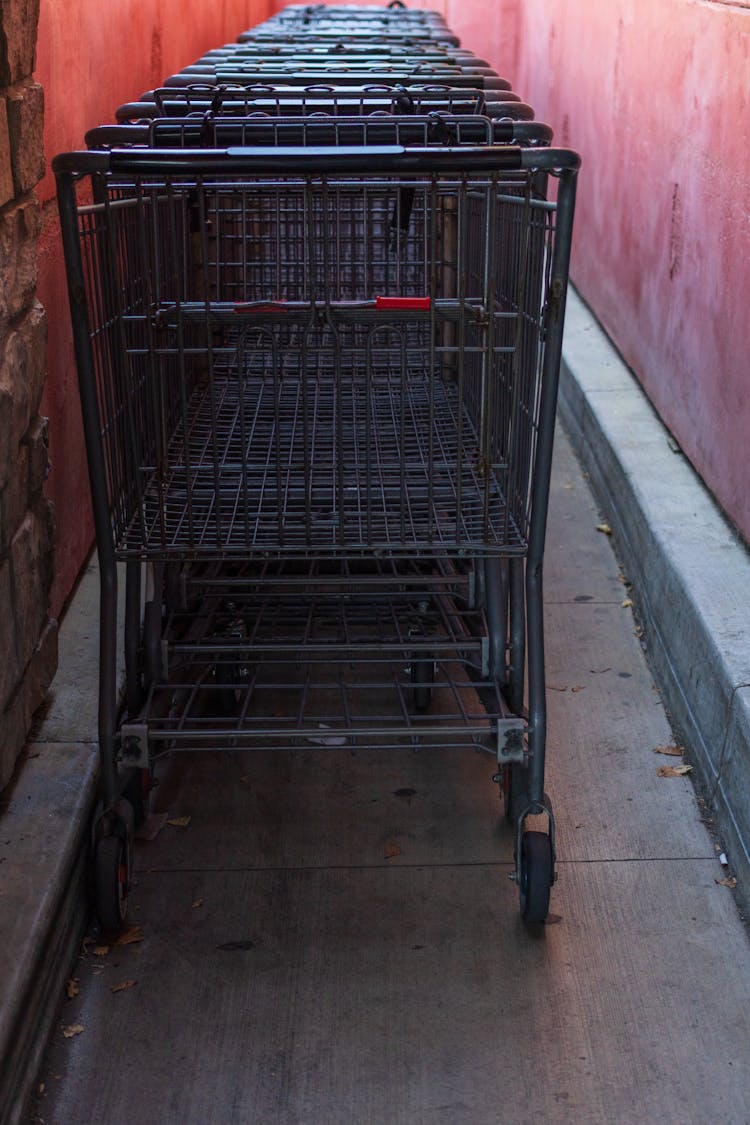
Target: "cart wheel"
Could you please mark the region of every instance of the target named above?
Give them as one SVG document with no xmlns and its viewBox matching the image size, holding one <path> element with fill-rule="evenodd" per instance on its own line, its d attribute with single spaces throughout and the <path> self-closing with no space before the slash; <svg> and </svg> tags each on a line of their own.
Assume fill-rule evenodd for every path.
<svg viewBox="0 0 750 1125">
<path fill-rule="evenodd" d="M 504 812 L 507 822 L 516 825 L 518 814 L 527 803 L 525 784 L 525 776 L 526 772 L 523 767 L 515 764 L 506 765 L 503 780 Z"/>
<path fill-rule="evenodd" d="M 96 845 L 95 858 L 95 908 L 102 930 L 116 932 L 123 930 L 127 911 L 127 903 L 129 884 L 129 858 L 127 841 L 116 834 L 100 838 Z"/>
<path fill-rule="evenodd" d="M 519 879 L 520 899 L 520 910 L 524 921 L 532 923 L 544 922 L 548 914 L 550 891 L 553 881 L 553 861 L 550 837 L 545 832 L 529 831 L 522 835 Z"/>
<path fill-rule="evenodd" d="M 411 677 L 413 688 L 414 709 L 419 713 L 425 713 L 429 708 L 431 703 L 433 686 L 435 674 L 435 664 L 434 659 L 421 659 L 411 660 Z"/>
</svg>

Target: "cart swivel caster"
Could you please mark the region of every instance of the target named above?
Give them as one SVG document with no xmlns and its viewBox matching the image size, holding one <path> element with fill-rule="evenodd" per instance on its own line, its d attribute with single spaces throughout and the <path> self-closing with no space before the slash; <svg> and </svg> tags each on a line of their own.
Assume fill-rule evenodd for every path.
<svg viewBox="0 0 750 1125">
<path fill-rule="evenodd" d="M 115 933 L 123 930 L 126 920 L 131 872 L 131 843 L 133 832 L 133 812 L 127 801 L 121 800 L 117 806 L 117 812 L 112 814 L 101 823 L 94 845 L 94 903 L 97 916 L 102 930 Z"/>
<path fill-rule="evenodd" d="M 544 922 L 548 914 L 549 908 L 550 891 L 554 881 L 554 863 L 551 839 L 547 832 L 527 831 L 522 834 L 518 878 L 521 915 L 525 922 L 532 923 Z"/>
</svg>

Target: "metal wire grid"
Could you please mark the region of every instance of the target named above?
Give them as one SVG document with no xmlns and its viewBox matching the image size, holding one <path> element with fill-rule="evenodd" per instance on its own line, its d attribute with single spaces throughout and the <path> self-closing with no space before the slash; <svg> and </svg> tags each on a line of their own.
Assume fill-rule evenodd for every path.
<svg viewBox="0 0 750 1125">
<path fill-rule="evenodd" d="M 329 37 L 365 36 L 374 40 L 386 35 L 401 38 L 424 38 L 446 42 L 457 41 L 443 22 L 418 19 L 381 18 L 377 13 L 367 17 L 358 13 L 346 15 L 342 13 L 311 19 L 299 17 L 295 14 L 287 13 L 279 19 L 280 13 L 249 33 L 240 36 L 240 41 L 271 36 L 288 36 L 303 40 L 309 37 L 317 40 Z"/>
<path fill-rule="evenodd" d="M 242 57 L 235 54 L 223 58 L 207 59 L 180 72 L 179 77 L 194 74 L 212 74 L 218 82 L 262 81 L 262 75 L 267 72 L 276 75 L 282 74 L 299 79 L 299 75 L 318 74 L 322 80 L 328 73 L 358 75 L 366 82 L 371 74 L 379 75 L 374 81 L 382 81 L 382 74 L 392 75 L 394 83 L 405 77 L 448 82 L 453 76 L 464 74 L 469 65 L 451 59 L 429 58 L 407 58 L 380 60 L 376 57 L 344 58 L 335 55 L 301 56 L 287 60 L 274 56 Z M 478 68 L 473 68 L 469 73 L 479 73 Z"/>
<path fill-rule="evenodd" d="M 286 42 L 282 39 L 279 43 L 265 42 L 260 44 L 251 42 L 228 43 L 221 47 L 208 50 L 193 66 L 230 59 L 237 61 L 275 59 L 282 61 L 295 59 L 330 60 L 335 58 L 373 60 L 392 59 L 399 63 L 406 58 L 427 62 L 442 61 L 476 64 L 476 57 L 468 50 L 461 50 L 439 43 L 423 41 L 409 45 L 390 45 L 377 42 L 361 43 L 318 43 L 311 39 L 301 42 Z"/>
<path fill-rule="evenodd" d="M 407 28 L 394 25 L 374 28 L 351 24 L 347 26 L 334 24 L 312 28 L 301 26 L 296 27 L 267 23 L 237 36 L 239 43 L 260 43 L 264 42 L 298 44 L 302 42 L 333 43 L 369 43 L 375 38 L 381 43 L 410 47 L 416 43 L 440 44 L 452 47 L 460 45 L 458 38 L 442 28 L 434 29 L 428 25 L 421 27 L 414 25 Z"/>
<path fill-rule="evenodd" d="M 111 509 L 116 540 L 121 555 L 306 550 L 336 553 L 361 550 L 520 553 L 524 550 L 543 327 L 545 253 L 553 234 L 554 209 L 531 199 L 532 183 L 517 177 L 440 182 L 315 179 L 211 184 L 191 179 L 107 186 L 102 203 L 80 209 Z M 379 314 L 347 305 L 381 293 L 433 297 L 429 314 Z M 237 303 L 267 302 L 280 296 L 286 305 L 238 315 Z"/>
<path fill-rule="evenodd" d="M 431 283 L 440 263 L 429 258 L 432 248 L 439 256 L 440 216 L 431 212 L 442 207 L 445 192 L 380 181 L 339 183 L 325 179 L 318 184 L 312 181 L 262 186 L 256 191 L 233 191 L 231 185 L 206 191 L 205 273 L 212 300 L 248 302 L 273 299 L 327 303 L 370 299 L 373 295 L 424 296 L 438 288 Z"/>
<path fill-rule="evenodd" d="M 344 357 L 345 376 L 338 378 L 329 367 L 289 379 L 214 374 L 213 387 L 190 401 L 186 428 L 178 427 L 168 450 L 169 473 L 149 472 L 141 509 L 126 533 L 124 552 L 197 550 L 202 552 L 380 550 L 394 552 L 430 551 L 496 540 L 520 552 L 523 542 L 507 516 L 497 470 L 486 502 L 487 485 L 475 456 L 477 437 L 466 417 L 459 425 L 456 390 L 420 368 L 358 368 Z M 462 427 L 461 447 L 456 438 Z"/>
<path fill-rule="evenodd" d="M 430 115 L 410 118 L 381 116 L 350 119 L 342 117 L 276 118 L 269 117 L 229 120 L 208 115 L 203 119 L 155 119 L 144 129 L 134 126 L 134 144 L 145 144 L 151 147 L 192 147 L 221 148 L 233 146 L 271 145 L 275 147 L 292 146 L 303 147 L 324 145 L 328 146 L 409 144 L 426 146 L 430 144 L 442 143 L 474 145 L 494 143 L 493 121 L 477 115 Z M 120 130 L 115 141 L 119 144 L 125 143 L 126 138 Z"/>
<path fill-rule="evenodd" d="M 165 631 L 167 665 L 164 677 L 151 686 L 144 711 L 152 754 L 209 747 L 299 748 L 305 746 L 471 746 L 494 752 L 497 741 L 496 717 L 507 713 L 497 684 L 491 683 L 486 667 L 485 622 L 468 604 L 460 581 L 423 570 L 401 576 L 396 569 L 366 574 L 344 567 L 337 573 L 310 563 L 305 573 L 220 569 L 212 581 L 192 580 L 188 608 L 171 613 Z M 429 715 L 415 711 L 414 681 L 433 683 Z"/>
</svg>

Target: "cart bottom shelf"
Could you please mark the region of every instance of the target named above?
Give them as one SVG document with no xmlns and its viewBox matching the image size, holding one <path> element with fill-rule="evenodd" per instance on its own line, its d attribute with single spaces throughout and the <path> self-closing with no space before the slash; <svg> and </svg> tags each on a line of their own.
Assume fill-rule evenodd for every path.
<svg viewBox="0 0 750 1125">
<path fill-rule="evenodd" d="M 487 623 L 465 598 L 470 580 L 464 575 L 449 581 L 439 574 L 401 576 L 385 570 L 371 578 L 329 575 L 313 590 L 313 580 L 290 576 L 257 578 L 230 572 L 191 584 L 191 605 L 170 615 L 163 642 L 164 674 L 150 687 L 141 721 L 147 725 L 152 754 L 199 748 L 387 746 L 470 746 L 496 752 L 498 719 L 507 713 L 499 684 L 487 674 Z"/>
</svg>

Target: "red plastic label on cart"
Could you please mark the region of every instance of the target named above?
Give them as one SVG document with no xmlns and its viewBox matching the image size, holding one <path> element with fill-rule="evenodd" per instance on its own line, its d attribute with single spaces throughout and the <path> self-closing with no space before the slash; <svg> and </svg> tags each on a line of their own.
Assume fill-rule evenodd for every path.
<svg viewBox="0 0 750 1125">
<path fill-rule="evenodd" d="M 431 297 L 399 297 L 377 296 L 375 300 L 375 305 L 377 309 L 386 310 L 429 310 L 431 306 Z"/>
</svg>

